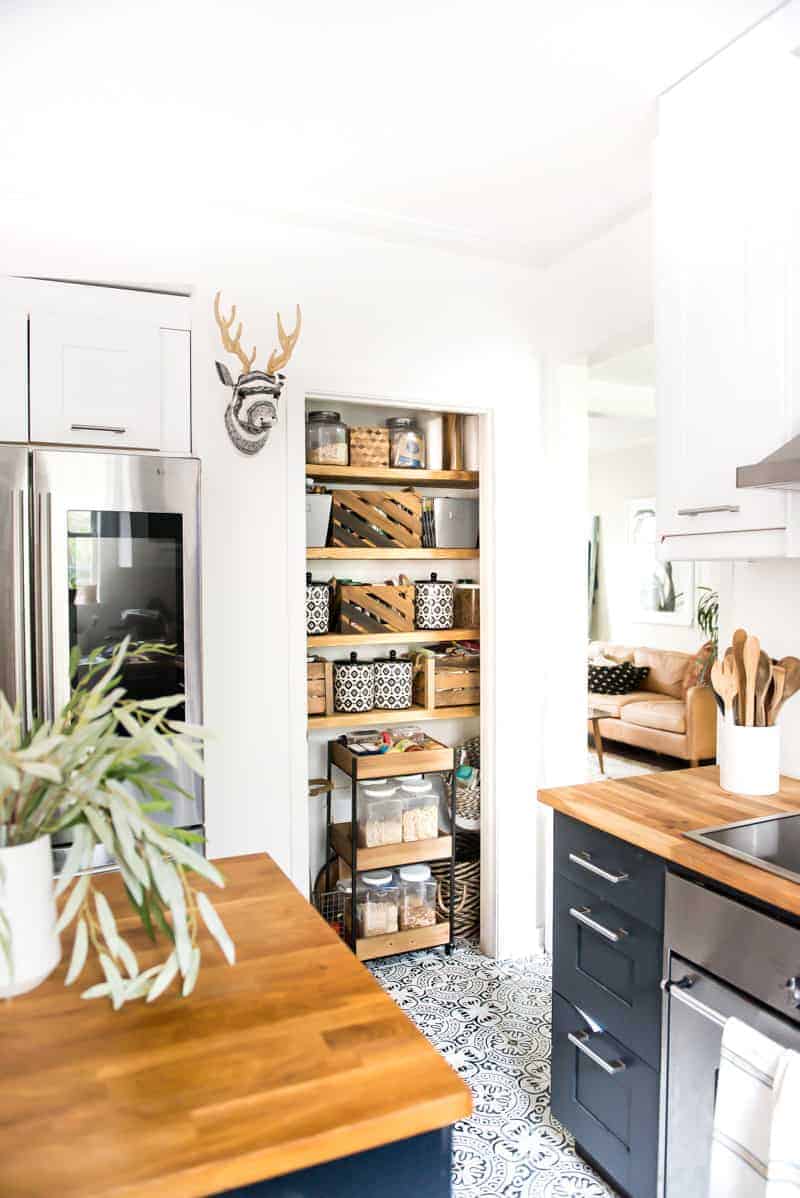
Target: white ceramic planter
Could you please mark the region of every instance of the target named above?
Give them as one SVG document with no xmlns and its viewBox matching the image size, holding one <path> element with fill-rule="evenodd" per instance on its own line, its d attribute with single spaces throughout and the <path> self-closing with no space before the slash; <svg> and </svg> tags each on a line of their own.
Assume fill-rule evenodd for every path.
<svg viewBox="0 0 800 1198">
<path fill-rule="evenodd" d="M 765 796 L 777 793 L 780 786 L 780 727 L 776 725 L 767 727 L 736 726 L 726 722 L 722 726 L 720 742 L 721 757 L 720 766 L 720 786 L 727 792 L 749 796 Z"/>
<path fill-rule="evenodd" d="M 0 905 L 10 924 L 12 971 L 10 976 L 4 953 L 0 952 L 0 998 L 12 997 L 33 989 L 46 979 L 59 962 L 61 954 L 60 940 L 55 928 L 57 916 L 54 895 L 52 858 L 49 835 L 28 844 L 0 848 Z"/>
</svg>

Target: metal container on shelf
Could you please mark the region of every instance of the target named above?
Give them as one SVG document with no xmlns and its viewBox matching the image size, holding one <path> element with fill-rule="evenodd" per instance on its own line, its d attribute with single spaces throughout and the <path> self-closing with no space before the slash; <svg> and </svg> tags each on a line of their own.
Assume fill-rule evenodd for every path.
<svg viewBox="0 0 800 1198">
<path fill-rule="evenodd" d="M 338 412 L 326 410 L 308 412 L 306 431 L 306 462 L 315 465 L 347 465 L 349 460 L 348 447 L 348 431 Z"/>
<path fill-rule="evenodd" d="M 359 662 L 355 651 L 350 654 L 349 660 L 334 663 L 334 710 L 338 713 L 349 713 L 354 714 L 368 712 L 374 708 L 374 672 L 372 662 Z"/>
<path fill-rule="evenodd" d="M 328 583 L 313 582 L 312 575 L 309 571 L 306 575 L 306 607 L 307 635 L 322 635 L 328 633 L 330 628 L 330 603 L 331 591 Z"/>
<path fill-rule="evenodd" d="M 410 657 L 399 657 L 394 649 L 389 652 L 388 658 L 376 659 L 374 663 L 374 684 L 375 706 L 380 709 L 399 710 L 412 706 L 413 684 L 413 663 Z"/>
<path fill-rule="evenodd" d="M 473 498 L 434 497 L 433 502 L 433 519 L 436 548 L 454 548 L 473 549 L 477 547 L 479 531 L 479 501 Z"/>
<path fill-rule="evenodd" d="M 430 631 L 451 629 L 454 625 L 454 584 L 450 581 L 440 580 L 435 572 L 428 579 L 415 582 L 415 621 L 417 629 Z"/>
<path fill-rule="evenodd" d="M 390 466 L 394 468 L 421 469 L 425 467 L 426 462 L 424 434 L 413 417 L 396 417 L 388 419 L 386 423 L 389 430 L 390 442 Z"/>
<path fill-rule="evenodd" d="M 327 544 L 333 498 L 331 494 L 320 489 L 306 490 L 306 543 L 308 547 L 325 547 Z"/>
<path fill-rule="evenodd" d="M 455 583 L 454 594 L 454 620 L 456 628 L 471 629 L 480 629 L 480 584 L 470 579 L 460 579 Z"/>
</svg>

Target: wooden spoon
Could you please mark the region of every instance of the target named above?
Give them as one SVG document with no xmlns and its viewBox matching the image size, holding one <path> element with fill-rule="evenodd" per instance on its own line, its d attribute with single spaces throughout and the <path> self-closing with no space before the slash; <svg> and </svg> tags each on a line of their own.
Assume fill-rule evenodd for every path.
<svg viewBox="0 0 800 1198">
<path fill-rule="evenodd" d="M 758 637 L 748 634 L 744 643 L 742 656 L 744 669 L 745 683 L 745 702 L 744 713 L 746 726 L 753 726 L 755 721 L 755 696 L 757 677 L 761 651 Z"/>
<path fill-rule="evenodd" d="M 759 657 L 755 688 L 756 714 L 755 722 L 760 727 L 767 727 L 766 699 L 771 686 L 773 668 L 771 660 L 766 653 L 762 651 Z"/>
<path fill-rule="evenodd" d="M 774 725 L 781 706 L 784 689 L 785 677 L 785 671 L 783 667 L 778 664 L 774 664 L 772 674 L 773 682 L 772 691 L 770 697 L 768 713 L 768 720 L 770 725 Z"/>
<path fill-rule="evenodd" d="M 742 629 L 738 629 L 733 633 L 732 644 L 732 652 L 736 666 L 738 681 L 738 723 L 743 725 L 745 721 L 746 703 L 746 687 L 744 663 L 743 657 L 745 644 L 747 640 L 747 632 Z"/>
<path fill-rule="evenodd" d="M 711 680 L 713 688 L 723 701 L 723 715 L 727 721 L 729 713 L 733 717 L 733 705 L 738 693 L 738 684 L 735 665 L 731 657 L 723 661 L 715 660 L 711 670 Z"/>
<path fill-rule="evenodd" d="M 784 704 L 790 698 L 800 689 L 800 661 L 795 657 L 783 657 L 778 664 L 784 671 L 784 681 L 783 692 L 780 702 L 772 704 L 772 716 L 774 720 Z"/>
</svg>

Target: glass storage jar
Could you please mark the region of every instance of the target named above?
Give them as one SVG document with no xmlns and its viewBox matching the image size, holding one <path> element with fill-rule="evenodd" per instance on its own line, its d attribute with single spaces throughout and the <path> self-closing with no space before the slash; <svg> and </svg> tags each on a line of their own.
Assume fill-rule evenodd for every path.
<svg viewBox="0 0 800 1198">
<path fill-rule="evenodd" d="M 401 791 L 403 803 L 402 828 L 404 842 L 409 842 L 433 839 L 438 838 L 439 810 L 439 798 L 431 782 L 425 779 L 418 782 L 405 779 Z"/>
<path fill-rule="evenodd" d="M 318 465 L 347 465 L 349 461 L 347 426 L 342 422 L 340 413 L 333 411 L 310 411 L 307 418 L 306 439 L 306 462 Z"/>
<path fill-rule="evenodd" d="M 432 879 L 430 867 L 424 864 L 401 866 L 397 872 L 400 893 L 399 914 L 399 930 L 410 930 L 434 925 L 437 921 L 436 908 L 437 882 Z"/>
<path fill-rule="evenodd" d="M 382 788 L 370 789 L 366 787 L 360 795 L 358 813 L 358 841 L 361 848 L 369 848 L 400 843 L 403 839 L 402 832 L 403 799 L 395 796 Z"/>
<path fill-rule="evenodd" d="M 362 938 L 394 933 L 398 932 L 400 890 L 389 870 L 362 874 L 359 879 L 361 884 L 357 891 L 357 935 Z"/>
<path fill-rule="evenodd" d="M 425 438 L 415 419 L 410 417 L 396 417 L 388 419 L 386 423 L 389 430 L 390 442 L 390 466 L 394 468 L 421 469 L 425 467 Z"/>
<path fill-rule="evenodd" d="M 480 584 L 471 579 L 461 579 L 456 582 L 454 589 L 454 621 L 455 627 L 463 629 L 480 629 Z"/>
</svg>

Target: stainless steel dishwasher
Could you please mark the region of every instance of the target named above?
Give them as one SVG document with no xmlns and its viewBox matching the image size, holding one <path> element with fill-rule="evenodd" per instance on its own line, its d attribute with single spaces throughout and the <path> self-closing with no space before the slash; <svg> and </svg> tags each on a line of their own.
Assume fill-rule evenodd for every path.
<svg viewBox="0 0 800 1198">
<path fill-rule="evenodd" d="M 722 1034 L 726 1019 L 734 1016 L 784 1046 L 800 1049 L 800 928 L 760 912 L 676 875 L 667 875 L 665 909 L 665 953 L 661 1151 L 660 1184 L 663 1198 L 707 1198 L 713 1121 Z"/>
</svg>

